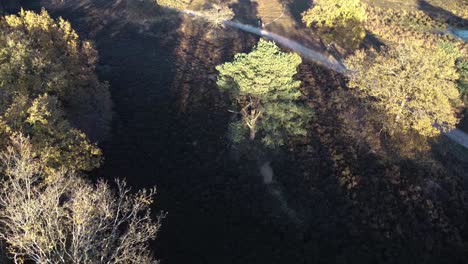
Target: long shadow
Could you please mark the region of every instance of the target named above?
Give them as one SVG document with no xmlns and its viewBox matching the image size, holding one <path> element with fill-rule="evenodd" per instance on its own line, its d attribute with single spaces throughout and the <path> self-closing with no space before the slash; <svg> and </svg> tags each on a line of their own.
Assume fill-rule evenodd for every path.
<svg viewBox="0 0 468 264">
<path fill-rule="evenodd" d="M 460 129 L 467 133 L 468 131 L 468 114 L 465 114 L 464 117 L 457 126 Z M 467 112 L 467 110 L 464 111 Z"/>
<path fill-rule="evenodd" d="M 22 8 L 26 10 L 32 10 L 38 12 L 39 12 L 41 8 L 41 4 L 40 1 L 30 0 L 0 0 L 0 15 L 14 14 L 18 13 L 21 9 Z"/>
<path fill-rule="evenodd" d="M 232 19 L 245 23 L 257 26 L 258 24 L 258 17 L 257 12 L 258 4 L 256 1 L 246 0 L 240 0 L 230 5 L 230 7 L 235 13 L 235 17 Z"/>
<path fill-rule="evenodd" d="M 438 19 L 442 19 L 449 25 L 455 27 L 468 27 L 468 20 L 460 17 L 456 15 L 451 12 L 444 9 L 440 7 L 435 6 L 424 0 L 418 0 L 419 9 L 423 11 L 432 18 L 436 20 Z"/>
<path fill-rule="evenodd" d="M 366 36 L 361 44 L 361 47 L 366 49 L 370 49 L 372 48 L 378 51 L 381 51 L 382 48 L 385 47 L 385 43 L 382 42 L 376 35 L 369 31 L 366 31 Z"/>
<path fill-rule="evenodd" d="M 159 192 L 154 212 L 162 209 L 170 212 L 154 245 L 156 254 L 162 263 L 415 263 L 461 263 L 460 258 L 466 259 L 466 252 L 449 239 L 466 241 L 465 212 L 456 196 L 458 190 L 450 177 L 438 178 L 438 174 L 407 159 L 396 163 L 388 163 L 386 158 L 372 153 L 371 142 L 356 143 L 356 139 L 368 136 L 348 137 L 342 130 L 364 131 L 359 122 L 344 122 L 360 119 L 367 114 L 348 92 L 343 78 L 315 65 L 304 63 L 298 75 L 309 98 L 317 108 L 315 124 L 311 128 L 311 138 L 273 165 L 278 179 L 284 186 L 286 198 L 305 220 L 305 225 L 299 228 L 273 212 L 274 206 L 250 161 L 230 159 L 224 137 L 229 119 L 225 99 L 218 93 L 212 77 L 214 66 L 231 59 L 236 52 L 249 50 L 256 40 L 238 32 L 222 38 L 208 37 L 205 27 L 165 10 L 154 11 L 154 17 L 169 16 L 171 20 L 139 16 L 149 22 L 143 23 L 130 14 L 122 19 L 122 9 L 128 7 L 126 2 L 95 0 L 89 2 L 66 0 L 70 4 L 53 12 L 70 20 L 80 33 L 93 39 L 100 54 L 100 78 L 110 81 L 117 119 L 114 123 L 112 140 L 103 144 L 106 163 L 96 174 L 110 180 L 114 177 L 124 177 L 136 188 L 157 185 Z M 447 221 L 431 218 L 430 213 L 442 215 Z M 427 209 L 428 200 L 440 211 Z M 451 199 L 443 199 L 447 189 Z M 347 110 L 343 105 L 354 106 Z M 246 18 L 256 18 L 255 13 Z M 112 18 L 112 11 L 119 15 Z"/>
<path fill-rule="evenodd" d="M 293 16 L 297 23 L 302 23 L 302 13 L 308 10 L 312 6 L 313 2 L 312 0 L 283 0 L 283 3 L 286 5 Z"/>
<path fill-rule="evenodd" d="M 66 1 L 62 9 L 56 8 L 53 13 L 68 18 L 81 35 L 93 38 L 100 54 L 100 77 L 109 81 L 117 118 L 114 122 L 112 140 L 103 144 L 105 159 L 104 165 L 95 175 L 108 178 L 123 177 L 135 188 L 157 185 L 159 193 L 154 211 L 166 210 L 169 214 L 155 243 L 156 256 L 164 263 L 260 263 L 301 262 L 302 254 L 298 249 L 301 241 L 290 230 L 294 227 L 271 213 L 272 202 L 260 180 L 248 162 L 243 161 L 235 162 L 230 159 L 224 138 L 229 118 L 225 99 L 221 97 L 213 80 L 214 67 L 218 64 L 231 59 L 236 52 L 249 50 L 256 43 L 256 38 L 236 31 L 232 37 L 220 30 L 215 33 L 225 37 L 210 37 L 206 27 L 198 25 L 197 21 L 163 10 L 154 11 L 154 17 L 140 15 L 140 19 L 127 12 L 130 1 Z M 160 20 L 155 18 L 162 16 L 173 18 Z M 255 14 L 245 18 L 254 20 Z"/>
<path fill-rule="evenodd" d="M 310 192 L 315 194 L 321 200 L 315 203 L 315 216 L 310 219 L 310 227 L 305 236 L 305 243 L 310 246 L 304 250 L 315 254 L 309 263 L 463 263 L 468 256 L 463 244 L 467 240 L 465 219 L 467 212 L 463 197 L 464 193 L 463 184 L 467 183 L 463 176 L 463 166 L 458 172 L 450 168 L 454 163 L 444 164 L 435 159 L 429 163 L 388 152 L 385 145 L 392 145 L 389 139 L 379 138 L 378 131 L 374 131 L 365 120 L 370 113 L 346 87 L 346 81 L 341 77 L 312 65 L 305 64 L 301 68 L 299 75 L 306 92 L 314 103 L 316 111 L 316 119 L 311 135 L 319 142 L 311 145 L 312 157 L 304 157 L 301 166 L 307 166 L 301 185 L 311 186 Z M 312 162 L 323 163 L 322 168 Z"/>
<path fill-rule="evenodd" d="M 0 15 L 10 14 L 17 13 L 24 4 L 25 3 L 20 3 L 23 1 L 13 0 L 0 0 Z"/>
</svg>

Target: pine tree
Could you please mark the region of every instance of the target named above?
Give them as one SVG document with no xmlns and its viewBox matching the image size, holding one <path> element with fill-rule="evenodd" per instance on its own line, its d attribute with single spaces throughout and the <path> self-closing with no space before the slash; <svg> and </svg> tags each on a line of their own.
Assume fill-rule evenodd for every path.
<svg viewBox="0 0 468 264">
<path fill-rule="evenodd" d="M 301 58 L 297 54 L 282 52 L 274 43 L 261 39 L 253 51 L 247 54 L 243 53 L 236 55 L 233 62 L 228 62 L 218 66 L 217 69 L 220 73 L 218 80 L 218 86 L 222 89 L 228 91 L 239 110 L 237 115 L 241 118 L 230 127 L 238 131 L 230 131 L 239 140 L 244 130 L 248 130 L 249 137 L 251 141 L 255 140 L 257 133 L 261 131 L 263 143 L 268 146 L 276 146 L 284 144 L 287 136 L 306 135 L 305 126 L 311 116 L 311 110 L 300 102 L 301 94 L 299 88 L 301 82 L 294 79 L 298 66 L 301 62 Z"/>
</svg>

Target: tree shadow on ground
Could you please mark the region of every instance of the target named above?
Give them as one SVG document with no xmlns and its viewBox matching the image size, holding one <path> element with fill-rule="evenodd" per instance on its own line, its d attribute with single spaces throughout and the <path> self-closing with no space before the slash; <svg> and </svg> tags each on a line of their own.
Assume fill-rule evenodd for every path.
<svg viewBox="0 0 468 264">
<path fill-rule="evenodd" d="M 258 4 L 256 1 L 246 0 L 238 0 L 238 1 L 230 5 L 235 14 L 233 20 L 238 20 L 238 21 L 256 26 L 258 25 L 258 11 L 257 13 Z"/>
<path fill-rule="evenodd" d="M 468 114 L 465 114 L 464 117 L 457 126 L 458 128 L 462 130 L 466 133 L 468 133 Z M 466 109 L 465 112 L 468 112 Z"/>
<path fill-rule="evenodd" d="M 232 36 L 220 29 L 220 40 L 207 33 L 203 25 L 165 10 L 159 10 L 148 18 L 151 22 L 142 24 L 132 16 L 112 16 L 128 6 L 120 1 L 95 0 L 90 2 L 66 0 L 71 6 L 55 9 L 53 13 L 69 19 L 78 31 L 94 40 L 101 57 L 100 77 L 109 81 L 117 115 L 114 123 L 112 140 L 103 144 L 105 159 L 104 167 L 95 174 L 106 178 L 125 177 L 133 187 L 158 186 L 156 213 L 160 208 L 169 212 L 155 245 L 156 255 L 165 263 L 367 263 L 436 262 L 440 260 L 454 264 L 461 254 L 458 245 L 446 242 L 448 236 L 458 239 L 453 227 L 462 229 L 463 223 L 455 222 L 465 219 L 458 200 L 451 193 L 454 184 L 411 161 L 388 162 L 385 157 L 372 152 L 376 141 L 368 139 L 375 131 L 366 132 L 363 125 L 359 122 L 367 113 L 348 92 L 343 78 L 311 63 L 303 63 L 297 77 L 303 81 L 304 91 L 316 107 L 316 120 L 311 126 L 310 138 L 302 144 L 298 144 L 273 165 L 278 179 L 284 186 L 286 200 L 305 220 L 305 226 L 297 227 L 273 211 L 275 205 L 258 175 L 256 164 L 243 160 L 236 162 L 230 158 L 225 138 L 229 115 L 226 109 L 227 102 L 220 95 L 214 83 L 214 67 L 224 61 L 231 60 L 234 53 L 248 51 L 257 38 L 235 31 Z M 352 137 L 343 131 L 363 132 Z M 451 199 L 442 200 L 446 188 Z M 169 16 L 175 20 L 158 19 L 161 15 Z M 442 186 L 442 191 L 428 192 L 438 186 Z M 246 19 L 253 19 L 257 16 L 251 13 Z M 442 217 L 430 218 L 430 212 Z M 242 6 L 233 8 L 241 13 Z M 430 209 L 431 203 L 438 211 Z"/>
<path fill-rule="evenodd" d="M 461 186 L 462 179 L 460 175 L 447 170 L 436 160 L 431 163 L 426 163 L 422 160 L 402 157 L 388 149 L 389 140 L 381 137 L 377 129 L 365 121 L 367 116 L 371 114 L 346 87 L 346 81 L 340 76 L 306 63 L 302 65 L 298 76 L 303 82 L 303 87 L 314 104 L 316 111 L 316 119 L 310 135 L 319 143 L 310 144 L 309 154 L 304 150 L 298 151 L 296 155 L 306 155 L 295 166 L 303 167 L 303 183 L 295 183 L 301 186 L 310 186 L 310 192 L 322 198 L 318 201 L 309 203 L 310 208 L 319 208 L 314 213 L 319 215 L 309 218 L 310 224 L 305 241 L 311 247 L 305 252 L 315 252 L 314 263 L 325 263 L 461 263 L 468 257 L 463 245 L 466 240 L 466 226 L 463 222 L 467 214 Z M 328 212 L 320 216 L 321 211 Z"/>
<path fill-rule="evenodd" d="M 13 14 L 18 13 L 21 9 L 22 8 L 28 10 L 32 10 L 39 11 L 40 9 L 40 5 L 39 1 L 29 0 L 0 0 L 0 15 Z"/>
<path fill-rule="evenodd" d="M 313 1 L 311 0 L 282 0 L 283 4 L 287 7 L 297 23 L 301 24 L 302 22 L 302 13 L 306 11 L 312 7 Z"/>
<path fill-rule="evenodd" d="M 419 9 L 424 12 L 428 15 L 433 19 L 435 20 L 439 20 L 441 19 L 445 21 L 449 26 L 456 27 L 460 27 L 464 28 L 468 27 L 468 20 L 460 17 L 456 15 L 451 12 L 444 9 L 443 8 L 432 5 L 428 2 L 424 0 L 418 0 Z"/>
<path fill-rule="evenodd" d="M 365 49 L 374 49 L 379 52 L 384 46 L 385 48 L 385 43 L 382 42 L 376 35 L 369 31 L 366 31 L 366 36 L 361 44 L 361 47 Z"/>
<path fill-rule="evenodd" d="M 140 17 L 151 21 L 143 24 L 133 16 L 113 16 L 129 6 L 121 1 L 93 1 L 86 3 L 69 0 L 61 9 L 50 7 L 54 14 L 65 16 L 81 34 L 91 37 L 95 42 L 100 55 L 100 77 L 109 81 L 117 118 L 114 123 L 112 140 L 103 144 L 105 159 L 104 166 L 94 174 L 107 178 L 124 177 L 134 187 L 158 186 L 157 205 L 153 211 L 166 210 L 169 214 L 155 243 L 156 256 L 164 263 L 261 263 L 300 262 L 301 254 L 296 250 L 300 242 L 290 230 L 296 228 L 270 210 L 273 206 L 271 200 L 257 174 L 248 161 L 233 162 L 229 157 L 225 137 L 229 116 L 225 99 L 221 97 L 215 84 L 214 68 L 217 64 L 232 59 L 234 53 L 250 50 L 256 41 L 256 37 L 230 29 L 228 34 L 221 29 L 208 32 L 206 25 L 186 17 L 181 17 L 166 10 L 155 10 L 154 17 Z M 162 16 L 169 16 L 175 20 L 157 19 Z M 253 13 L 245 19 L 251 19 L 257 17 Z"/>
</svg>

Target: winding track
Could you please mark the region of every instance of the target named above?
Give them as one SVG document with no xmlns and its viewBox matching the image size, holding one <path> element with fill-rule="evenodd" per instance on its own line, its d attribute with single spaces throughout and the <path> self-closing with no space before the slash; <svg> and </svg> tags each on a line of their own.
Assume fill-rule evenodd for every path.
<svg viewBox="0 0 468 264">
<path fill-rule="evenodd" d="M 241 23 L 236 21 L 223 21 L 224 25 L 241 30 L 246 32 L 255 34 L 267 39 L 272 40 L 298 53 L 303 57 L 321 65 L 337 72 L 345 74 L 347 70 L 345 66 L 340 62 L 338 61 L 332 56 L 327 55 L 324 53 L 311 48 L 305 46 L 296 41 L 278 34 L 250 25 Z M 210 18 L 198 12 L 191 10 L 176 10 L 182 13 L 190 16 L 204 19 L 211 22 Z"/>
</svg>

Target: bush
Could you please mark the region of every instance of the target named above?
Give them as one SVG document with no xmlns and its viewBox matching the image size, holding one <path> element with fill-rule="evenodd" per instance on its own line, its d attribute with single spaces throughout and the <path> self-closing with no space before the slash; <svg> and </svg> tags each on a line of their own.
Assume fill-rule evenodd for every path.
<svg viewBox="0 0 468 264">
<path fill-rule="evenodd" d="M 353 48 L 357 48 L 366 35 L 363 23 L 366 19 L 366 15 L 364 7 L 361 5 L 360 0 L 317 0 L 312 8 L 303 13 L 302 18 L 303 22 L 309 27 L 313 26 L 318 29 L 327 42 L 331 42 L 335 41 L 344 46 L 349 46 Z"/>
</svg>

